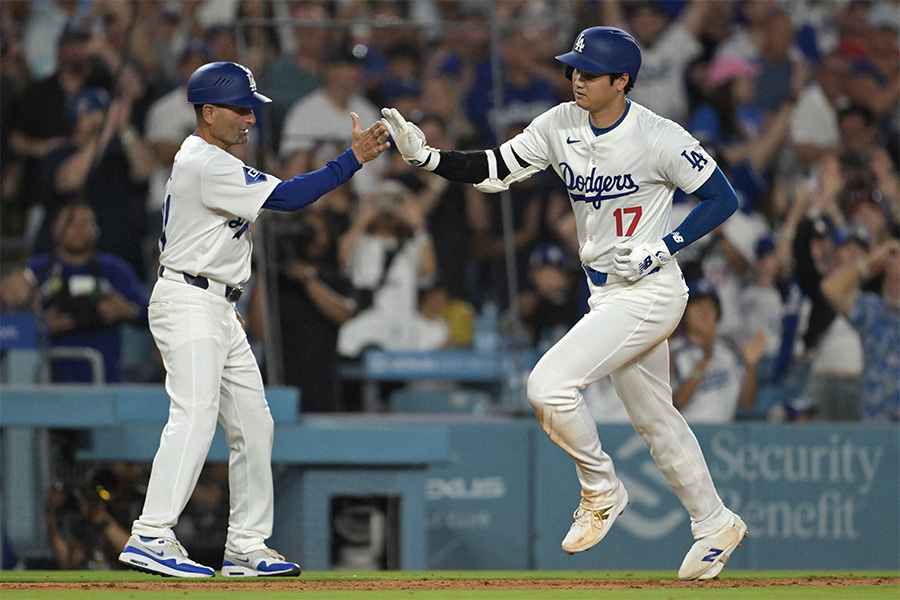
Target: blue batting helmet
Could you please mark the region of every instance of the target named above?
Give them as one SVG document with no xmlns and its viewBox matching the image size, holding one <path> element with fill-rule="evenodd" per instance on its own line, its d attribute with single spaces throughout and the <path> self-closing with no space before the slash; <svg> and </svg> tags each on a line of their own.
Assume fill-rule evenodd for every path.
<svg viewBox="0 0 900 600">
<path fill-rule="evenodd" d="M 253 75 L 250 70 L 239 64 L 231 62 L 214 62 L 203 65 L 192 74 L 188 82 L 187 101 L 191 104 L 224 104 L 245 107 L 252 107 L 271 102 L 270 98 L 258 93 Z"/>
<path fill-rule="evenodd" d="M 579 34 L 570 52 L 555 57 L 560 61 L 567 65 L 566 75 L 570 80 L 574 69 L 588 73 L 626 73 L 630 75 L 631 83 L 635 82 L 641 65 L 641 54 L 640 47 L 632 36 L 623 30 L 613 27 L 597 26 L 586 29 Z"/>
</svg>

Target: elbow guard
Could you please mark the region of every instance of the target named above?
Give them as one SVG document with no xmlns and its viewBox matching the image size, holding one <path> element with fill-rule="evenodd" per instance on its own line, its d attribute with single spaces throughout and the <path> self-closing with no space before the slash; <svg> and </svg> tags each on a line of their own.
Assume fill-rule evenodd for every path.
<svg viewBox="0 0 900 600">
<path fill-rule="evenodd" d="M 474 184 L 475 188 L 484 193 L 495 193 L 508 190 L 510 185 L 516 182 L 524 180 L 540 170 L 537 166 L 524 164 L 512 149 L 508 141 L 498 148 L 485 151 L 487 157 L 488 177 L 478 183 Z"/>
</svg>

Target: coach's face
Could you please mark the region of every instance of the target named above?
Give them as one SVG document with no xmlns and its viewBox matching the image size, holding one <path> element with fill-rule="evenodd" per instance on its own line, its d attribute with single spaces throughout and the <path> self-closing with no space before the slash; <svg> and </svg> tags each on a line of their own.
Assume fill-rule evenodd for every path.
<svg viewBox="0 0 900 600">
<path fill-rule="evenodd" d="M 224 149 L 234 145 L 247 143 L 249 139 L 249 127 L 257 122 L 252 108 L 229 105 L 215 105 L 209 104 L 204 106 L 204 116 L 209 124 L 210 133 L 218 145 Z"/>
</svg>

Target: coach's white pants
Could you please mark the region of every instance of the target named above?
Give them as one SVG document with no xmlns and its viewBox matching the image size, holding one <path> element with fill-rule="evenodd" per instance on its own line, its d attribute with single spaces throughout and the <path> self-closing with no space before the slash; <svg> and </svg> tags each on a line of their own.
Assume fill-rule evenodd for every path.
<svg viewBox="0 0 900 600">
<path fill-rule="evenodd" d="M 669 382 L 669 357 L 667 339 L 679 323 L 687 301 L 687 290 L 677 264 L 673 261 L 658 272 L 633 283 L 621 281 L 600 286 L 590 285 L 589 312 L 541 358 L 528 379 L 527 396 L 542 426 L 550 438 L 573 457 L 584 498 L 603 497 L 617 485 L 612 459 L 602 450 L 595 422 L 579 391 L 608 374 L 626 408 L 635 429 L 645 440 L 656 463 L 691 516 L 693 536 L 698 539 L 717 531 L 726 525 L 731 513 L 724 506 L 716 491 L 697 440 L 678 410 L 674 407 Z"/>
<path fill-rule="evenodd" d="M 174 538 L 173 528 L 191 496 L 206 458 L 218 421 L 224 426 L 230 452 L 229 467 L 230 510 L 226 546 L 230 552 L 245 553 L 265 547 L 264 540 L 271 536 L 273 516 L 273 489 L 271 469 L 271 454 L 274 426 L 265 397 L 260 371 L 231 302 L 210 292 L 186 284 L 160 279 L 155 286 L 149 303 L 149 323 L 166 371 L 166 389 L 170 398 L 169 416 L 154 460 L 142 515 L 133 525 L 132 533 L 141 536 Z"/>
</svg>

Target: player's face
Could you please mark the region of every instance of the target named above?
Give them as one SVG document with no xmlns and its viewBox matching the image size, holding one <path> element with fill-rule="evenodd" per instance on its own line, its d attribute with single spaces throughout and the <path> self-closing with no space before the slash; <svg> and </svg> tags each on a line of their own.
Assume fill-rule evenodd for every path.
<svg viewBox="0 0 900 600">
<path fill-rule="evenodd" d="M 610 80 L 609 74 L 588 73 L 575 69 L 572 75 L 573 90 L 576 104 L 581 108 L 591 113 L 601 112 L 612 107 L 619 96 L 624 84 L 618 86 L 619 79 Z"/>
<path fill-rule="evenodd" d="M 256 118 L 251 108 L 228 105 L 213 105 L 215 110 L 210 128 L 211 135 L 226 149 L 233 145 L 248 143 L 249 138 L 249 127 L 256 123 Z"/>
</svg>

